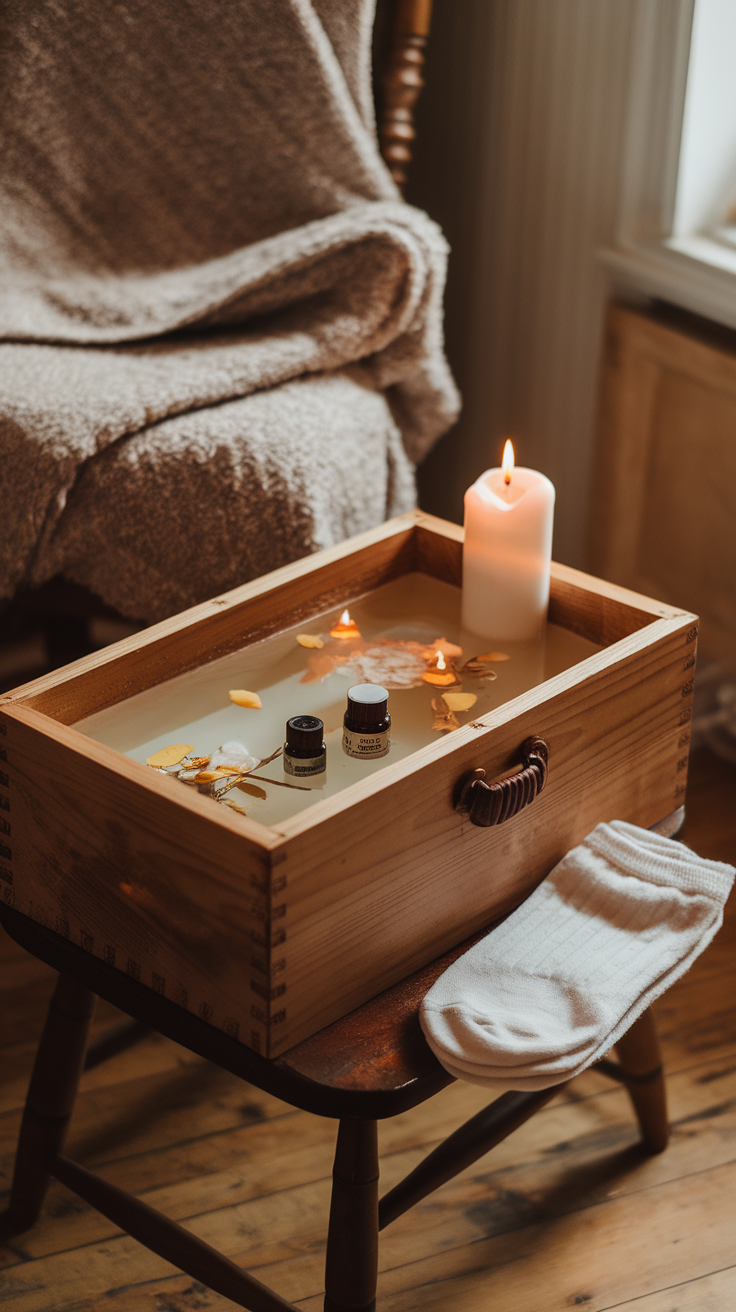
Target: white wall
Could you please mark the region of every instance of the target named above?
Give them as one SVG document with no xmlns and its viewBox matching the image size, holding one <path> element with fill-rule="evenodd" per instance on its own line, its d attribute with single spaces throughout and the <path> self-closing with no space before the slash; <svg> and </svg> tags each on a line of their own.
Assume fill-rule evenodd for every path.
<svg viewBox="0 0 736 1312">
<path fill-rule="evenodd" d="M 595 252 L 616 236 L 636 7 L 668 3 L 658 0 L 435 0 L 425 91 L 420 106 L 417 156 L 407 198 L 427 208 L 442 224 L 453 248 L 447 299 L 448 349 L 465 401 L 461 422 L 430 456 L 419 474 L 422 503 L 428 509 L 461 521 L 463 491 L 485 467 L 498 462 L 504 435 L 515 438 L 518 461 L 544 471 L 557 486 L 555 558 L 574 565 L 584 565 L 595 401 L 601 328 L 608 287 Z"/>
</svg>

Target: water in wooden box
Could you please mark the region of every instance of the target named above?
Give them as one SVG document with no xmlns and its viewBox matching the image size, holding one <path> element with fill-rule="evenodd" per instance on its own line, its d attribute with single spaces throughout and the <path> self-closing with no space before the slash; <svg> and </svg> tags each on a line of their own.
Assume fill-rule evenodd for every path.
<svg viewBox="0 0 736 1312">
<path fill-rule="evenodd" d="M 601 650 L 599 644 L 550 622 L 540 642 L 491 643 L 460 628 L 460 588 L 420 573 L 411 573 L 390 582 L 349 604 L 350 625 L 341 606 L 249 646 L 246 632 L 242 649 L 214 661 L 203 650 L 201 666 L 75 723 L 78 730 L 142 763 L 170 744 L 188 745 L 192 759 L 201 760 L 229 741 L 241 743 L 253 757 L 263 762 L 283 745 L 286 719 L 298 715 L 316 715 L 324 722 L 327 751 L 327 776 L 321 787 L 304 788 L 284 774 L 281 756 L 253 770 L 254 779 L 223 775 L 208 787 L 264 825 L 273 826 L 405 757 Z M 342 750 L 342 728 L 348 687 L 363 681 L 387 686 L 392 720 L 389 755 L 375 761 L 355 760 Z M 231 689 L 256 692 L 262 708 L 243 707 L 230 700 Z M 207 788 L 208 779 L 193 786 Z"/>
</svg>

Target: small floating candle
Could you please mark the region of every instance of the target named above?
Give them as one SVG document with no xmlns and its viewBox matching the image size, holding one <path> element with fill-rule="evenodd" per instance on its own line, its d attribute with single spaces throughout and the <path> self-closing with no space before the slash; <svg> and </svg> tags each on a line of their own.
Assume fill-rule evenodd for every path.
<svg viewBox="0 0 736 1312">
<path fill-rule="evenodd" d="M 356 623 L 352 620 L 349 610 L 345 609 L 342 614 L 339 621 L 330 629 L 330 637 L 345 640 L 351 639 L 352 640 L 360 639 L 361 635 Z"/>
<path fill-rule="evenodd" d="M 437 656 L 436 662 L 434 667 L 429 669 L 421 676 L 422 680 L 434 686 L 444 687 L 448 687 L 461 683 L 455 671 L 448 667 L 442 651 L 440 650 Z"/>
</svg>

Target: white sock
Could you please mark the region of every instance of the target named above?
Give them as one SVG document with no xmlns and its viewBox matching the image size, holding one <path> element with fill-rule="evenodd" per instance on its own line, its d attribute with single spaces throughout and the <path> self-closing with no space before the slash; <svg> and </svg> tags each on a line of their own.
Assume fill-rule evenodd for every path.
<svg viewBox="0 0 736 1312">
<path fill-rule="evenodd" d="M 579 846 L 571 850 L 521 907 L 445 971 L 425 997 L 419 1016 L 424 1034 L 435 1055 L 453 1076 L 499 1090 L 536 1090 L 564 1082 L 605 1054 L 658 996 L 688 969 L 718 931 L 735 873 L 731 866 L 699 858 L 682 844 L 621 821 L 598 825 Z"/>
</svg>

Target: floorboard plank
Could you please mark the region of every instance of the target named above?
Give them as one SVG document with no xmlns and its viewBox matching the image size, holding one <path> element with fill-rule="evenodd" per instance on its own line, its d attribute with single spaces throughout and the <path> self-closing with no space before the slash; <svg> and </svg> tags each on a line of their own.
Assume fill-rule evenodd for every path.
<svg viewBox="0 0 736 1312">
<path fill-rule="evenodd" d="M 580 1106 L 567 1104 L 535 1118 L 494 1153 L 467 1170 L 383 1234 L 381 1266 L 429 1259 L 438 1247 L 458 1247 L 534 1224 L 543 1225 L 558 1217 L 677 1180 L 736 1159 L 736 1073 L 711 1065 L 697 1082 L 683 1076 L 672 1084 L 673 1142 L 669 1152 L 653 1158 L 641 1157 L 625 1091 L 616 1090 L 585 1102 L 586 1124 L 582 1123 Z M 319 1248 L 323 1240 L 333 1136 L 316 1145 L 311 1157 L 305 1150 L 306 1128 L 295 1119 L 290 1128 L 275 1122 L 256 1129 L 270 1131 L 258 1159 L 253 1151 L 242 1170 L 213 1172 L 143 1193 L 144 1200 L 229 1250 L 245 1232 L 251 1242 L 238 1258 L 250 1267 L 282 1261 L 290 1256 L 295 1215 L 302 1230 L 307 1214 L 315 1219 L 308 1246 Z M 44 1220 L 4 1255 L 6 1267 L 22 1260 L 36 1266 L 44 1255 L 109 1241 L 120 1232 L 57 1184 Z M 382 1168 L 385 1189 L 415 1165 L 427 1148 L 387 1153 L 383 1144 Z M 283 1127 L 293 1131 L 280 1146 L 277 1139 Z M 115 1172 L 101 1171 L 103 1176 L 121 1184 Z"/>
<path fill-rule="evenodd" d="M 729 1312 L 736 1307 L 736 1265 L 726 1269 L 632 1301 L 617 1305 L 616 1312 Z"/>
<path fill-rule="evenodd" d="M 560 1312 L 579 1303 L 591 1312 L 734 1312 L 736 1278 L 732 1232 L 736 1176 L 736 903 L 721 933 L 688 975 L 670 990 L 656 1007 L 667 1068 L 673 1131 L 670 1149 L 658 1158 L 642 1158 L 624 1091 L 589 1071 L 514 1136 L 382 1233 L 379 1312 L 489 1312 Z M 320 1312 L 334 1123 L 295 1111 L 156 1035 L 85 1076 L 70 1135 L 70 1155 L 177 1218 L 309 1312 Z M 0 1251 L 0 1306 L 10 1312 L 222 1312 L 233 1306 L 149 1253 L 55 1183 L 38 1226 Z M 0 932 L 0 1189 L 7 1188 L 25 1090 L 54 975 Z M 484 1090 L 460 1083 L 380 1128 L 382 1183 L 386 1189 L 444 1136 L 489 1100 Z M 698 752 L 692 759 L 684 840 L 703 855 L 736 862 L 736 769 Z M 99 1006 L 95 1021 L 96 1033 L 120 1017 L 114 1008 Z"/>
<path fill-rule="evenodd" d="M 496 1304 L 507 1312 L 559 1312 L 579 1304 L 589 1312 L 597 1312 L 716 1270 L 733 1241 L 733 1205 L 736 1187 L 736 1165 L 728 1164 L 624 1198 L 618 1198 L 544 1225 L 533 1226 L 422 1261 L 421 1277 L 405 1265 L 385 1274 L 379 1286 L 382 1312 L 407 1312 L 420 1306 L 424 1311 L 485 1312 Z"/>
</svg>

